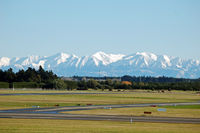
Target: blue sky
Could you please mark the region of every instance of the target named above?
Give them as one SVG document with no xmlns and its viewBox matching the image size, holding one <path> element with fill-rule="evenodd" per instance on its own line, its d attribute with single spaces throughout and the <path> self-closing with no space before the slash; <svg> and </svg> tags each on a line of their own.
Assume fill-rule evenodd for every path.
<svg viewBox="0 0 200 133">
<path fill-rule="evenodd" d="M 130 54 L 143 51 L 156 53 L 157 54 L 164 54 L 186 58 L 191 58 L 200 59 L 200 0 L 0 0 L 0 56 L 14 57 L 16 56 L 20 57 L 30 55 L 52 55 L 60 52 L 73 53 L 80 56 L 85 55 L 90 55 L 98 51 L 103 51 L 107 53 L 115 53 Z"/>
</svg>

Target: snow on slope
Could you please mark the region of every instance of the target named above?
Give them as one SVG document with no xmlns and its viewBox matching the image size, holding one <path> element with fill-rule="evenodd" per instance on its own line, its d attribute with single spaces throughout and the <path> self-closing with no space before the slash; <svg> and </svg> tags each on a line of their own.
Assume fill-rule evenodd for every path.
<svg viewBox="0 0 200 133">
<path fill-rule="evenodd" d="M 38 69 L 40 65 L 47 70 L 52 70 L 60 76 L 72 76 L 76 75 L 85 76 L 98 76 L 101 74 L 100 76 L 122 76 L 127 74 L 132 75 L 140 76 L 138 75 L 147 76 L 166 76 L 179 77 L 192 78 L 196 78 L 200 77 L 200 60 L 187 59 L 189 60 L 179 58 L 177 57 L 173 57 L 165 55 L 157 55 L 152 53 L 144 52 L 138 52 L 130 55 L 116 54 L 109 54 L 102 52 L 98 52 L 90 56 L 86 56 L 80 57 L 72 54 L 72 55 L 64 53 L 60 53 L 50 56 L 31 56 L 19 58 L 12 58 L 12 59 L 5 57 L 0 57 L 0 69 L 6 70 L 11 67 L 16 71 L 20 69 L 27 69 L 28 67 L 32 67 Z"/>
<path fill-rule="evenodd" d="M 67 62 L 65 61 L 71 56 L 69 55 L 64 53 L 60 53 L 60 56 L 56 57 L 54 60 L 56 60 L 58 65 L 61 63 Z"/>
<path fill-rule="evenodd" d="M 93 55 L 92 56 L 93 59 L 96 65 L 97 67 L 101 61 L 103 65 L 108 65 L 112 63 L 122 59 L 125 55 L 119 54 L 107 54 L 103 52 L 99 51 L 101 52 L 98 52 Z"/>
<path fill-rule="evenodd" d="M 8 66 L 10 63 L 10 59 L 7 57 L 4 57 L 0 58 L 0 67 L 4 66 Z"/>
</svg>

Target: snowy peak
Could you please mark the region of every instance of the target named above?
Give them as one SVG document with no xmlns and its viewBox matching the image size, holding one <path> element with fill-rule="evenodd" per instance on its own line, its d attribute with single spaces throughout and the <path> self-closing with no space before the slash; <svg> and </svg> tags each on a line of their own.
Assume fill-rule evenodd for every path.
<svg viewBox="0 0 200 133">
<path fill-rule="evenodd" d="M 163 55 L 162 58 L 161 64 L 163 68 L 166 68 L 168 65 L 169 67 L 173 64 L 171 64 L 171 60 L 170 57 L 166 56 L 168 55 Z"/>
<path fill-rule="evenodd" d="M 121 76 L 125 75 L 146 76 L 167 76 L 171 77 L 194 78 L 200 78 L 200 60 L 187 59 L 182 59 L 178 57 L 173 57 L 166 55 L 157 55 L 152 53 L 144 52 L 139 52 L 132 54 L 128 55 L 118 54 L 111 54 L 105 53 L 100 51 L 90 56 L 79 57 L 73 54 L 61 53 L 56 54 L 51 56 L 30 56 L 19 58 L 15 57 L 17 58 L 0 57 L 0 69 L 6 70 L 11 67 L 14 71 L 18 71 L 20 69 L 26 69 L 30 67 L 37 69 L 41 66 L 47 70 L 51 70 L 60 76 L 72 76 L 76 75 L 81 76 Z"/>
<path fill-rule="evenodd" d="M 137 52 L 137 53 L 130 55 L 126 56 L 125 59 L 125 60 L 129 61 L 129 65 L 134 65 L 142 67 L 147 67 L 151 65 L 153 63 L 157 61 L 158 56 L 152 53 L 142 52 Z"/>
<path fill-rule="evenodd" d="M 25 59 L 22 63 L 23 66 L 29 65 L 33 63 L 38 61 L 39 60 L 39 56 L 29 56 L 29 57 Z"/>
<path fill-rule="evenodd" d="M 93 55 L 92 56 L 93 59 L 97 67 L 101 61 L 103 65 L 108 65 L 114 62 L 116 62 L 122 59 L 125 55 L 119 54 L 107 54 L 103 52 L 99 51 L 101 52 L 98 52 Z"/>
<path fill-rule="evenodd" d="M 152 60 L 156 61 L 157 60 L 157 56 L 156 55 L 152 53 L 142 52 L 141 53 L 137 52 L 136 55 L 140 55 L 143 56 L 144 59 L 148 60 Z"/>
<path fill-rule="evenodd" d="M 57 63 L 58 66 L 60 64 L 66 62 L 66 60 L 71 56 L 65 53 L 60 53 L 56 55 L 58 56 L 54 59 Z"/>
<path fill-rule="evenodd" d="M 8 66 L 10 63 L 10 58 L 6 57 L 2 57 L 1 59 L 0 57 L 0 67 L 4 66 Z"/>
</svg>

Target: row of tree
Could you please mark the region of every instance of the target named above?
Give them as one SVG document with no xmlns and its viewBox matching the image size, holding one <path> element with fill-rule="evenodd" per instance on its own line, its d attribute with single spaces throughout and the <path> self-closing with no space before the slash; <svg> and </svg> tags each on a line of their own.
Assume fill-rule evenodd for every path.
<svg viewBox="0 0 200 133">
<path fill-rule="evenodd" d="M 193 79 L 181 78 L 167 77 L 163 76 L 159 77 L 143 76 L 137 76 L 139 77 L 126 75 L 120 78 L 122 79 L 120 80 L 124 81 L 139 82 L 146 82 L 144 83 L 153 82 L 164 83 L 168 83 L 183 82 L 190 82 L 197 81 L 200 79 Z"/>
<path fill-rule="evenodd" d="M 200 89 L 200 79 L 192 79 L 178 78 L 168 77 L 162 76 L 162 77 L 138 76 L 140 77 L 126 75 L 122 77 L 83 77 L 75 76 L 72 78 L 79 81 L 65 81 L 67 87 L 65 88 L 70 89 L 82 89 L 82 90 L 90 88 L 95 89 L 103 89 L 101 90 L 108 89 L 110 90 L 115 89 L 141 89 L 160 90 L 192 90 L 199 91 Z M 128 84 L 123 81 L 127 81 L 129 82 Z"/>
<path fill-rule="evenodd" d="M 100 89 L 104 90 L 106 89 L 110 90 L 117 89 L 115 90 L 124 89 L 132 90 L 134 89 L 138 89 L 157 90 L 169 90 L 167 91 L 176 90 L 182 90 L 187 91 L 185 90 L 196 91 L 200 91 L 200 81 L 186 82 L 170 82 L 166 83 L 152 82 L 128 82 L 128 84 L 125 82 L 118 81 L 114 81 L 110 79 L 108 79 L 105 81 L 99 81 L 92 79 L 91 80 L 85 81 L 65 81 L 66 87 L 66 89 L 70 90 L 73 89 L 85 90 L 90 89 Z"/>
<path fill-rule="evenodd" d="M 126 76 L 118 77 L 106 77 L 108 76 L 102 77 L 89 77 L 85 76 L 87 77 L 83 76 L 85 77 L 77 76 L 73 76 L 72 78 L 76 80 L 89 79 L 101 80 L 105 80 L 109 79 L 114 80 L 129 81 L 134 82 L 157 82 L 162 83 L 166 82 L 164 83 L 175 82 L 188 82 L 197 81 L 200 79 L 195 79 L 181 78 L 167 77 L 163 76 L 159 77 L 145 76 L 134 76 L 124 75 Z"/>
<path fill-rule="evenodd" d="M 10 82 L 8 83 L 17 82 L 33 82 L 42 83 L 55 80 L 56 79 L 58 79 L 57 75 L 55 74 L 51 71 L 46 71 L 40 66 L 38 70 L 34 70 L 36 69 L 29 67 L 25 72 L 23 69 L 18 71 L 17 73 L 13 72 L 12 68 L 9 69 L 4 71 L 0 69 L 0 81 L 5 82 Z"/>
<path fill-rule="evenodd" d="M 14 73 L 11 67 L 10 69 L 3 71 L 4 70 L 0 70 L 0 79 L 1 85 L 0 87 L 7 86 L 9 86 L 9 88 L 14 88 L 12 87 L 19 88 L 51 88 L 62 89 L 66 86 L 65 85 L 64 81 L 59 78 L 58 77 L 58 76 L 51 71 L 46 71 L 40 66 L 38 70 L 34 70 L 36 69 L 30 67 L 26 70 L 19 70 L 18 72 Z"/>
<path fill-rule="evenodd" d="M 94 78 L 90 77 L 85 78 L 81 77 L 74 77 L 78 81 L 70 80 L 72 81 L 66 80 L 64 80 L 60 78 L 55 74 L 51 71 L 46 71 L 40 66 L 38 70 L 36 70 L 33 68 L 29 68 L 26 70 L 20 70 L 17 72 L 15 74 L 11 68 L 7 70 L 4 71 L 0 70 L 0 88 L 4 87 L 8 86 L 7 87 L 11 88 L 15 86 L 15 87 L 22 88 L 30 88 L 28 87 L 35 88 L 57 89 L 65 89 L 70 90 L 75 89 L 79 90 L 96 89 L 100 89 L 104 90 L 106 89 L 110 90 L 117 89 L 141 89 L 162 90 L 192 90 L 199 91 L 200 89 L 200 79 L 181 79 L 177 78 L 161 77 L 155 78 L 157 77 L 138 77 L 124 76 L 120 78 L 121 77 L 112 77 L 110 78 L 106 77 L 99 79 L 98 77 Z M 122 81 L 118 80 L 121 79 Z"/>
</svg>

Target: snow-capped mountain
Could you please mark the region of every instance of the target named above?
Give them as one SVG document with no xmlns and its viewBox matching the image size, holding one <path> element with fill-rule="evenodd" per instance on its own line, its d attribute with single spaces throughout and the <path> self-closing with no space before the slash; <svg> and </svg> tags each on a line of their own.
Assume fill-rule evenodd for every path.
<svg viewBox="0 0 200 133">
<path fill-rule="evenodd" d="M 80 57 L 72 54 L 72 55 L 64 53 L 59 53 L 55 55 L 51 56 L 31 56 L 20 58 L 16 58 L 0 57 L 0 69 L 6 70 L 11 67 L 14 71 L 18 71 L 20 69 L 27 69 L 28 67 L 32 67 L 38 69 L 40 65 L 47 70 L 51 70 L 55 73 L 60 76 L 72 76 L 76 75 L 81 76 L 121 76 L 125 75 L 146 76 L 167 76 L 171 77 L 194 78 L 200 78 L 200 60 L 187 59 L 182 59 L 178 57 L 173 57 L 165 55 L 158 55 L 151 53 L 143 52 L 139 52 L 132 54 L 128 55 L 118 54 L 107 54 L 103 52 L 98 52 L 90 56 L 86 56 Z"/>
</svg>

